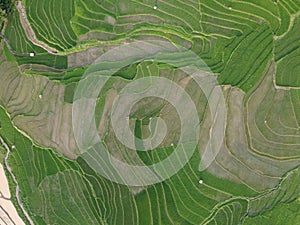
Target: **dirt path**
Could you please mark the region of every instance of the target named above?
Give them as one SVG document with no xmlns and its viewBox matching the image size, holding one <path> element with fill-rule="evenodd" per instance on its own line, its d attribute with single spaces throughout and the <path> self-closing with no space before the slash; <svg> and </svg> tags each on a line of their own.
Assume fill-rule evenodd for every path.
<svg viewBox="0 0 300 225">
<path fill-rule="evenodd" d="M 18 204 L 22 211 L 25 216 L 30 224 L 33 225 L 35 225 L 34 224 L 29 215 L 25 209 L 23 205 L 22 200 L 21 200 L 19 192 L 20 192 L 19 186 L 17 180 L 14 175 L 12 171 L 11 167 L 9 167 L 8 162 L 8 158 L 10 153 L 10 149 L 6 143 L 4 141 L 0 135 L 0 144 L 6 149 L 7 153 L 5 157 L 4 162 L 5 166 L 12 178 L 16 186 L 16 196 Z"/>
<path fill-rule="evenodd" d="M 34 44 L 46 50 L 48 53 L 53 54 L 57 54 L 57 50 L 54 49 L 50 47 L 44 43 L 38 40 L 37 39 L 35 33 L 32 28 L 28 20 L 26 15 L 26 11 L 21 1 L 19 1 L 16 3 L 16 7 L 20 15 L 20 18 L 21 24 L 23 28 L 28 39 Z"/>
</svg>

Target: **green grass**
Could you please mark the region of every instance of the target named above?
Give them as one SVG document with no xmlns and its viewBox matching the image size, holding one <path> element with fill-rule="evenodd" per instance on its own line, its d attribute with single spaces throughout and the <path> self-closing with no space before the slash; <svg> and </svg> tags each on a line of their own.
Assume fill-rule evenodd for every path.
<svg viewBox="0 0 300 225">
<path fill-rule="evenodd" d="M 65 86 L 64 101 L 68 103 L 73 103 L 74 94 L 77 86 L 76 87 L 76 83 L 71 83 Z"/>
<path fill-rule="evenodd" d="M 3 166 L 4 162 L 3 164 L 4 160 L 6 153 L 6 151 L 1 145 L 0 150 L 0 161 Z"/>
<path fill-rule="evenodd" d="M 300 90 L 294 89 L 292 89 L 291 92 L 291 98 L 294 110 L 298 124 L 299 128 L 300 126 Z"/>
<path fill-rule="evenodd" d="M 66 69 L 67 67 L 67 57 L 65 56 L 59 56 L 47 54 L 42 54 L 44 55 L 35 55 L 34 57 L 26 56 L 16 56 L 16 59 L 19 65 L 28 64 L 32 64 L 45 65 L 51 67 L 53 67 L 59 69 Z"/>
<path fill-rule="evenodd" d="M 88 67 L 81 67 L 77 68 L 73 68 L 67 69 L 63 71 L 42 71 L 28 70 L 30 69 L 25 70 L 25 73 L 28 74 L 38 76 L 44 76 L 48 78 L 49 80 L 61 82 L 61 83 L 67 85 L 65 86 L 71 85 L 74 83 L 78 83 L 84 74 L 87 68 Z M 57 61 L 61 63 L 61 66 L 65 66 L 62 68 L 66 68 L 66 58 L 62 58 L 62 61 L 60 61 L 60 58 L 57 58 Z"/>
<path fill-rule="evenodd" d="M 6 44 L 5 46 L 4 44 L 3 48 L 4 54 L 5 52 L 6 61 L 11 62 L 15 62 L 16 60 L 14 56 L 9 50 Z"/>
</svg>

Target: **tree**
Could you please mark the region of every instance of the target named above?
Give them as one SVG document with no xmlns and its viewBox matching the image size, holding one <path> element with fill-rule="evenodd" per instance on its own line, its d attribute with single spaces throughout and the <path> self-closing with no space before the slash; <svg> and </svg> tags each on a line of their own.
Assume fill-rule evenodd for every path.
<svg viewBox="0 0 300 225">
<path fill-rule="evenodd" d="M 0 8 L 6 12 L 7 13 L 9 12 L 11 8 L 13 3 L 12 2 L 11 0 L 0 0 Z"/>
<path fill-rule="evenodd" d="M 7 16 L 10 11 L 13 4 L 14 3 L 10 0 L 0 0 L 0 30 L 2 30 L 5 19 L 6 21 Z"/>
</svg>

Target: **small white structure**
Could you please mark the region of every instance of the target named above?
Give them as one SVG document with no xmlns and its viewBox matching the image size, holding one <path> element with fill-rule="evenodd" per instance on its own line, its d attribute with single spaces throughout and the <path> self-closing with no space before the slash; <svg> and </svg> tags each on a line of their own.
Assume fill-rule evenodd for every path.
<svg viewBox="0 0 300 225">
<path fill-rule="evenodd" d="M 199 184 L 203 184 L 203 180 L 201 178 L 199 181 Z"/>
<path fill-rule="evenodd" d="M 267 121 L 267 120 L 265 120 L 264 122 L 266 125 Z"/>
<path fill-rule="evenodd" d="M 172 142 L 171 144 L 172 148 L 174 145 Z"/>
<path fill-rule="evenodd" d="M 15 149 L 16 148 L 15 145 L 12 145 L 12 149 Z"/>
<path fill-rule="evenodd" d="M 232 10 L 232 7 L 227 8 L 230 10 Z"/>
<path fill-rule="evenodd" d="M 29 54 L 30 57 L 34 57 L 35 55 L 36 54 L 32 52 L 30 53 Z"/>
<path fill-rule="evenodd" d="M 42 97 L 41 93 L 38 97 L 41 99 Z"/>
<path fill-rule="evenodd" d="M 155 10 L 158 8 L 157 5 L 154 5 L 153 8 Z"/>
</svg>

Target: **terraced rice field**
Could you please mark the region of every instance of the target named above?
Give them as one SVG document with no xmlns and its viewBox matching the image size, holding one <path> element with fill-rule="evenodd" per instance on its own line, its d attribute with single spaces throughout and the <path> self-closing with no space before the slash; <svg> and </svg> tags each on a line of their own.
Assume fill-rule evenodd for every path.
<svg viewBox="0 0 300 225">
<path fill-rule="evenodd" d="M 21 5 L 24 11 L 13 8 L 1 37 L 0 52 L 0 135 L 11 150 L 8 161 L 18 182 L 22 202 L 34 224 L 129 224 L 155 225 L 178 224 L 182 225 L 195 224 L 249 224 L 298 224 L 300 189 L 299 185 L 300 147 L 300 76 L 299 72 L 300 42 L 299 38 L 300 20 L 300 0 L 266 0 L 262 1 L 246 0 L 159 1 L 97 0 L 24 0 Z M 126 46 L 137 40 L 169 41 L 174 46 L 183 46 L 187 51 L 179 53 L 158 54 L 158 58 L 169 60 L 170 64 L 152 60 L 138 61 L 116 71 L 107 81 L 95 101 L 95 126 L 103 144 L 116 159 L 129 163 L 151 165 L 167 159 L 180 144 L 181 126 L 179 113 L 174 105 L 161 98 L 151 97 L 140 100 L 132 108 L 127 118 L 128 126 L 138 139 L 147 139 L 158 126 L 153 118 L 158 117 L 164 120 L 168 132 L 159 145 L 150 151 L 133 151 L 118 138 L 111 122 L 114 102 L 127 86 L 140 79 L 169 79 L 189 96 L 195 107 L 200 135 L 195 150 L 188 162 L 175 174 L 162 182 L 141 186 L 128 186 L 114 182 L 102 176 L 96 168 L 113 162 L 98 161 L 94 168 L 80 150 L 72 122 L 78 87 L 96 59 L 118 46 Z M 199 85 L 180 68 L 171 64 L 179 59 L 180 64 L 186 66 L 196 61 L 185 53 L 190 50 L 204 61 L 216 79 L 224 98 L 224 105 L 226 109 L 224 135 L 219 151 L 212 163 L 202 170 L 205 147 L 210 145 L 210 138 L 214 125 L 208 98 Z M 124 62 L 101 62 L 105 72 L 113 70 Z M 25 223 L 29 223 L 19 206 L 16 198 L 11 199 Z M 286 214 L 291 219 L 284 223 L 282 219 Z M 134 147 L 143 148 L 137 140 Z M 17 186 L 10 182 L 11 190 Z M 0 145 L 0 159 L 3 150 Z M 169 167 L 176 167 L 173 161 Z M 179 100 L 182 95 L 175 95 Z"/>
</svg>

